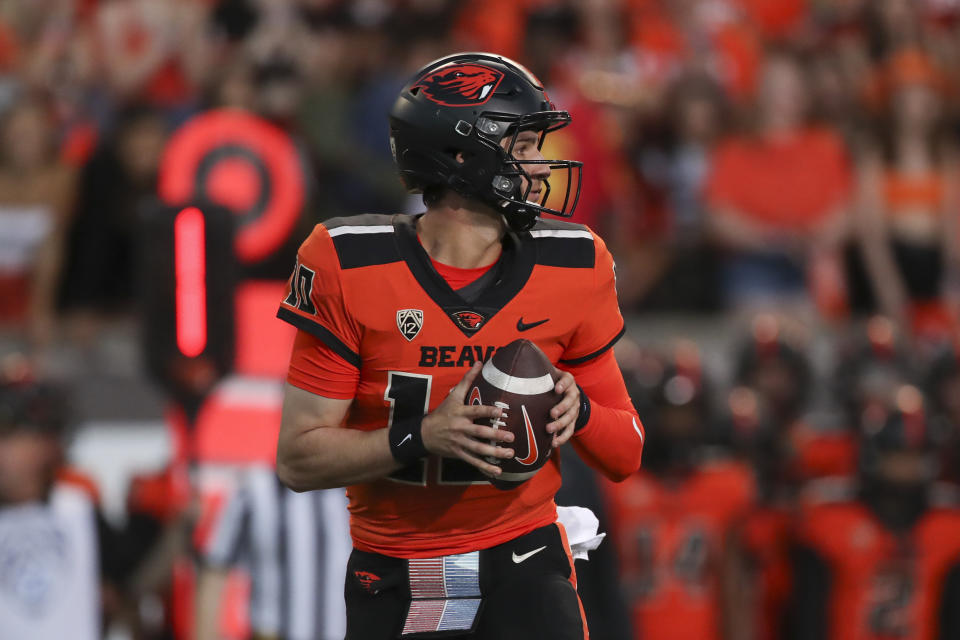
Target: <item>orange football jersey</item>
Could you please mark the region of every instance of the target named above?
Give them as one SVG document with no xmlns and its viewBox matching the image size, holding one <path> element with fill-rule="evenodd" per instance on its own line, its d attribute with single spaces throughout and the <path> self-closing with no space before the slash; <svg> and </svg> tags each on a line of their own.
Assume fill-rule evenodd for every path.
<svg viewBox="0 0 960 640">
<path fill-rule="evenodd" d="M 606 483 L 611 504 L 610 519 L 620 561 L 621 581 L 631 609 L 636 637 L 653 640 L 708 640 L 721 637 L 720 566 L 726 535 L 732 526 L 749 508 L 755 493 L 753 475 L 747 467 L 738 463 L 717 463 L 705 465 L 674 485 L 642 470 L 621 484 Z"/>
<path fill-rule="evenodd" d="M 897 538 L 877 520 L 866 505 L 859 502 L 815 504 L 804 509 L 798 533 L 799 541 L 819 553 L 830 569 L 830 597 L 828 614 L 829 640 L 886 640 L 892 638 L 908 638 L 912 640 L 933 640 L 938 637 L 939 601 L 944 577 L 960 556 L 960 510 L 931 508 L 904 537 Z"/>
<path fill-rule="evenodd" d="M 768 504 L 755 507 L 742 521 L 740 531 L 740 542 L 750 561 L 754 591 L 756 595 L 754 617 L 755 637 L 759 640 L 774 640 L 780 637 L 780 623 L 790 594 L 791 582 L 789 552 L 791 540 L 790 536 L 793 519 L 790 506 Z"/>
<path fill-rule="evenodd" d="M 602 240 L 582 225 L 542 220 L 530 231 L 505 235 L 502 256 L 487 275 L 490 284 L 469 302 L 436 272 L 417 237 L 415 216 L 365 215 L 331 220 L 317 226 L 303 245 L 278 317 L 313 335 L 359 370 L 359 383 L 344 427 L 362 430 L 382 429 L 395 421 L 422 415 L 436 408 L 474 362 L 489 358 L 495 349 L 521 337 L 534 341 L 557 366 L 580 364 L 605 352 L 624 332 L 624 323 L 617 304 L 613 261 Z M 432 456 L 380 480 L 348 487 L 352 535 L 356 548 L 397 557 L 425 557 L 463 552 L 495 546 L 557 519 L 553 497 L 560 484 L 559 462 L 556 454 L 546 467 L 520 487 L 506 492 L 493 488 L 475 468 L 462 461 Z"/>
</svg>

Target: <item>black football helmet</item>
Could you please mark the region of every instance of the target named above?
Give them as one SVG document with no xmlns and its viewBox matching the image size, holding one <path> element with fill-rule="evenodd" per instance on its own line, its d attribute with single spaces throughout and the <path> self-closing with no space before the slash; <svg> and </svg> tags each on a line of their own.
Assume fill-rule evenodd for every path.
<svg viewBox="0 0 960 640">
<path fill-rule="evenodd" d="M 935 454 L 942 439 L 942 424 L 936 420 L 931 420 L 926 413 L 923 397 L 918 389 L 910 385 L 903 385 L 895 393 L 890 406 L 884 411 L 872 407 L 865 411 L 860 422 L 860 475 L 869 477 L 877 474 L 880 456 L 893 453 L 917 453 L 928 457 L 926 468 L 929 472 L 928 479 L 935 477 L 936 463 Z"/>
<path fill-rule="evenodd" d="M 802 348 L 803 344 L 786 336 L 780 321 L 771 314 L 760 314 L 753 319 L 750 336 L 739 345 L 734 364 L 735 384 L 750 387 L 763 397 L 772 418 L 782 429 L 798 417 L 808 402 L 813 383 L 811 364 Z"/>
<path fill-rule="evenodd" d="M 521 65 L 505 57 L 484 53 L 459 53 L 436 60 L 423 68 L 405 85 L 389 114 L 391 150 L 403 181 L 410 192 L 422 192 L 433 185 L 448 188 L 468 198 L 479 201 L 501 212 L 512 229 L 522 231 L 531 228 L 541 213 L 571 217 L 579 199 L 581 163 L 569 160 L 515 159 L 513 153 L 519 131 L 539 132 L 538 150 L 546 135 L 567 125 L 571 119 L 568 112 L 556 110 L 538 79 Z M 547 206 L 551 186 L 546 179 L 538 201 L 528 201 L 533 181 L 526 170 L 532 165 L 547 165 L 553 171 L 567 171 L 566 186 L 562 204 L 556 207 Z"/>
<path fill-rule="evenodd" d="M 66 390 L 59 385 L 49 382 L 41 382 L 34 379 L 27 365 L 20 365 L 20 357 L 12 356 L 0 362 L 0 436 L 22 431 L 27 431 L 59 437 L 64 436 L 69 425 Z"/>
<path fill-rule="evenodd" d="M 922 394 L 915 387 L 904 385 L 894 393 L 893 401 L 886 411 L 871 407 L 866 411 L 860 424 L 859 457 L 859 481 L 861 496 L 877 518 L 889 528 L 901 531 L 908 531 L 929 506 L 934 484 L 940 472 L 938 454 L 942 440 L 942 432 L 937 421 L 929 419 L 926 414 Z"/>
<path fill-rule="evenodd" d="M 709 383 L 701 362 L 699 350 L 693 342 L 681 339 L 670 353 L 663 355 L 647 352 L 630 364 L 624 363 L 624 375 L 628 391 L 644 421 L 649 437 L 644 449 L 644 466 L 655 474 L 672 473 L 685 473 L 695 469 L 703 452 L 703 447 L 708 444 L 710 415 L 708 399 Z"/>
</svg>

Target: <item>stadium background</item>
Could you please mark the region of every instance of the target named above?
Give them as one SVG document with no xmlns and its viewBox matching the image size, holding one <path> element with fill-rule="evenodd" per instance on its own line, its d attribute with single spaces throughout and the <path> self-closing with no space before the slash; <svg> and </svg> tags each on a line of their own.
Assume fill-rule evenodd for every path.
<svg viewBox="0 0 960 640">
<path fill-rule="evenodd" d="M 860 412 L 868 402 L 917 410 L 911 383 L 926 396 L 926 415 L 958 430 L 950 390 L 960 288 L 956 218 L 960 3 L 949 0 L 466 0 L 0 0 L 0 350 L 6 376 L 21 371 L 65 385 L 73 402 L 69 463 L 94 478 L 107 519 L 124 528 L 134 489 L 193 455 L 214 468 L 269 461 L 288 330 L 272 320 L 279 283 L 288 276 L 296 246 L 313 224 L 336 215 L 420 210 L 420 202 L 403 192 L 390 158 L 385 115 L 404 80 L 426 62 L 456 50 L 492 51 L 520 60 L 544 81 L 555 103 L 573 114 L 573 125 L 548 139 L 545 156 L 583 160 L 586 169 L 575 219 L 601 232 L 615 255 L 628 338 L 618 352 L 653 440 L 658 406 L 704 401 L 710 444 L 751 463 L 751 440 L 733 427 L 790 434 L 785 460 L 803 467 L 802 480 L 852 471 Z M 232 268 L 209 266 L 207 277 L 231 283 L 234 305 L 210 297 L 203 355 L 186 355 L 153 303 L 161 280 L 172 277 L 172 245 L 143 240 L 172 237 L 174 213 L 198 198 L 195 188 L 243 229 L 292 211 L 276 238 L 261 242 L 264 227 L 236 244 L 239 260 Z M 206 118 L 208 133 L 241 110 L 270 124 L 243 122 L 225 134 L 201 133 L 173 150 L 172 137 Z M 202 398 L 219 397 L 218 413 L 189 446 L 180 405 L 203 414 Z M 195 184 L 196 156 L 208 144 L 244 148 L 218 157 L 206 177 Z M 785 351 L 809 362 L 811 376 L 777 365 Z M 786 389 L 765 388 L 762 378 L 783 374 Z M 777 393 L 789 394 L 796 407 L 780 410 Z M 948 481 L 957 470 L 943 464 L 940 478 Z"/>
</svg>

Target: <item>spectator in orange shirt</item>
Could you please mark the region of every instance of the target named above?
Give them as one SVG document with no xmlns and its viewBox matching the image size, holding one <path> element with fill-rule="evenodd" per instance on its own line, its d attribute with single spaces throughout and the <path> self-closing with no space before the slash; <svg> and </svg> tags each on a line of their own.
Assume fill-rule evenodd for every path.
<svg viewBox="0 0 960 640">
<path fill-rule="evenodd" d="M 720 145 L 713 157 L 706 186 L 706 198 L 713 238 L 727 253 L 721 269 L 721 291 L 727 305 L 748 309 L 773 305 L 806 306 L 807 269 L 819 260 L 834 260 L 835 251 L 845 233 L 850 171 L 842 142 L 832 131 L 807 125 L 807 86 L 805 74 L 797 60 L 781 51 L 769 54 L 761 76 L 754 132 L 733 137 Z"/>
<path fill-rule="evenodd" d="M 944 76 L 924 54 L 914 49 L 906 49 L 891 57 L 880 71 L 873 86 L 882 103 L 872 142 L 858 160 L 859 177 L 856 224 L 860 255 L 867 277 L 865 306 L 876 305 L 910 334 L 941 334 L 950 330 L 952 322 L 942 302 L 942 290 L 947 270 L 957 262 L 956 188 L 957 152 L 946 129 L 948 125 L 943 97 L 946 88 Z"/>
<path fill-rule="evenodd" d="M 649 83 L 648 91 L 657 92 L 686 69 L 701 70 L 712 75 L 735 102 L 745 102 L 753 96 L 763 52 L 757 32 L 735 8 L 719 3 L 695 2 L 651 2 L 635 0 L 626 20 L 637 65 Z"/>
</svg>

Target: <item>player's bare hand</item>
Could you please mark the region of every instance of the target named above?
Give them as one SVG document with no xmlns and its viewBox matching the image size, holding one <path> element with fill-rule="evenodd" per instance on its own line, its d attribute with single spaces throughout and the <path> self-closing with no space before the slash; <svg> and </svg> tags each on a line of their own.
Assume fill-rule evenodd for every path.
<svg viewBox="0 0 960 640">
<path fill-rule="evenodd" d="M 553 434 L 552 446 L 556 448 L 567 442 L 573 434 L 580 407 L 580 391 L 571 373 L 555 369 L 555 374 L 561 375 L 555 386 L 555 391 L 563 396 L 560 402 L 551 409 L 550 414 L 553 421 L 548 424 L 546 428 L 548 432 Z"/>
<path fill-rule="evenodd" d="M 514 449 L 491 446 L 488 441 L 513 442 L 514 436 L 508 431 L 495 429 L 475 422 L 488 422 L 501 416 L 501 409 L 493 406 L 463 404 L 468 390 L 483 366 L 478 361 L 464 376 L 439 406 L 422 420 L 421 435 L 425 447 L 431 453 L 447 457 L 462 459 L 489 475 L 496 476 L 500 474 L 500 468 L 482 459 L 488 456 L 505 459 L 514 457 Z"/>
</svg>

